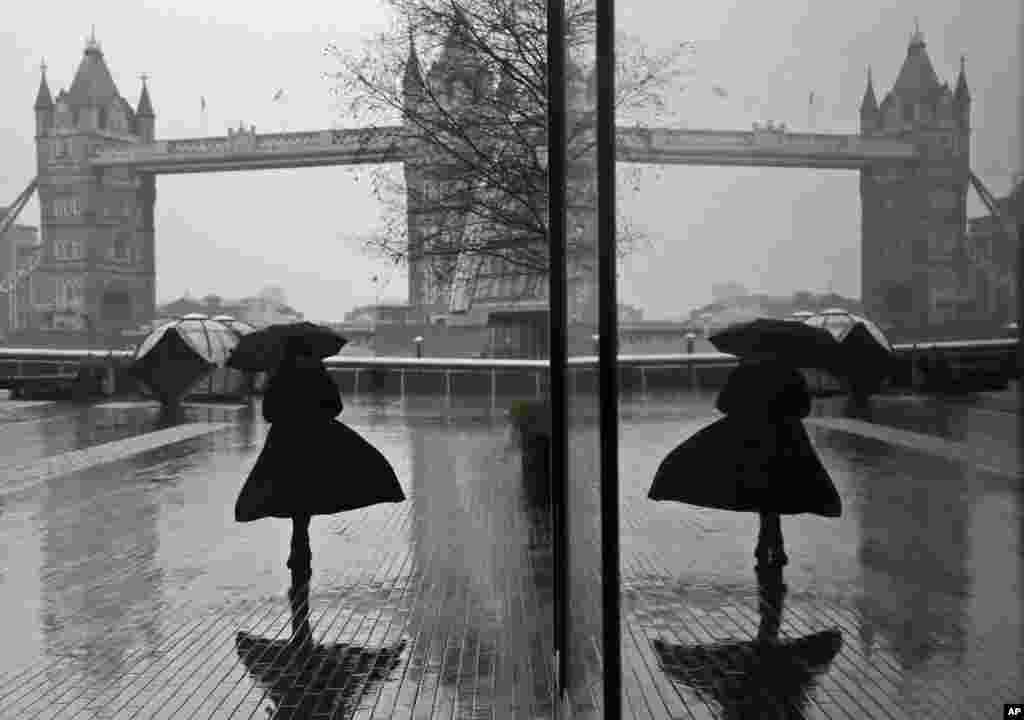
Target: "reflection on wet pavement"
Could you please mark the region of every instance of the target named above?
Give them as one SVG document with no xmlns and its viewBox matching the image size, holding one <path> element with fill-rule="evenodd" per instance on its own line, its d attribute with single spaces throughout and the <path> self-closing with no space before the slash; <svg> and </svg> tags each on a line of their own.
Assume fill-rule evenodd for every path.
<svg viewBox="0 0 1024 720">
<path fill-rule="evenodd" d="M 444 414 L 410 403 L 349 403 L 344 418 L 389 456 L 410 500 L 312 520 L 314 571 L 310 592 L 287 593 L 288 522 L 272 520 L 235 524 L 232 504 L 267 432 L 257 407 L 188 406 L 178 418 L 163 418 L 147 403 L 86 407 L 0 403 L 1 471 L 70 456 L 80 464 L 16 492 L 0 493 L 0 596 L 5 652 L 0 653 L 0 717 L 89 718 L 274 717 L 551 717 L 553 578 L 549 513 L 526 502 L 518 450 L 503 419 L 486 407 L 451 408 Z M 843 518 L 784 518 L 788 556 L 785 602 L 758 586 L 753 570 L 757 517 L 647 501 L 646 492 L 658 462 L 673 446 L 716 416 L 708 396 L 624 402 L 621 445 L 624 692 L 630 717 L 997 717 L 1002 704 L 1024 697 L 1024 614 L 1022 610 L 1024 489 L 1004 471 L 1017 452 L 1017 414 L 938 401 L 880 398 L 860 413 L 823 402 L 820 414 L 851 415 L 860 425 L 808 424 L 844 501 Z M 1001 472 L 931 449 L 928 438 L 989 450 Z M 594 647 L 593 599 L 578 591 L 574 641 Z M 575 559 L 597 559 L 593 519 L 579 514 Z M 595 513 L 596 484 L 576 486 L 573 499 Z M 885 442 L 887 429 L 911 433 L 912 441 Z M 592 437 L 581 437 L 574 451 L 593 457 Z M 747 691 L 770 684 L 774 687 L 750 705 Z M 358 469 L 345 468 L 337 482 L 359 482 Z M 587 478 L 587 457 L 576 455 L 577 478 Z"/>
</svg>

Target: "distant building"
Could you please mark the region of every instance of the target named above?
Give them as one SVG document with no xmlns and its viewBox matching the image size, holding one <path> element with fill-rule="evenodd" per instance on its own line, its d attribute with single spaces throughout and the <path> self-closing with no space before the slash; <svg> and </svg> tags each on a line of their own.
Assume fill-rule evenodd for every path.
<svg viewBox="0 0 1024 720">
<path fill-rule="evenodd" d="M 359 306 L 345 314 L 344 319 L 345 323 L 362 324 L 396 324 L 403 325 L 418 322 L 423 313 L 412 305 L 404 303 L 381 303 Z"/>
<path fill-rule="evenodd" d="M 53 343 L 69 342 L 81 335 L 95 333 L 108 337 L 153 319 L 155 307 L 154 225 L 155 177 L 118 171 L 105 174 L 101 183 L 91 169 L 90 157 L 97 149 L 129 148 L 154 141 L 154 111 L 144 82 L 135 108 L 120 94 L 95 37 L 88 39 L 82 57 L 69 87 L 52 96 L 44 70 L 34 104 L 38 186 L 44 252 L 40 266 L 33 275 L 29 327 L 52 337 Z"/>
<path fill-rule="evenodd" d="M 955 86 L 940 81 L 927 52 L 921 31 L 912 33 L 906 56 L 890 92 L 878 103 L 870 72 L 860 109 L 860 135 L 866 137 L 891 137 L 914 142 L 921 154 L 921 161 L 898 166 L 864 168 L 860 172 L 862 241 L 861 245 L 862 297 L 868 317 L 907 330 L 938 326 L 962 319 L 972 311 L 970 295 L 958 276 L 958 252 L 963 249 L 967 228 L 966 205 L 970 170 L 971 98 L 962 61 Z"/>
<path fill-rule="evenodd" d="M 287 305 L 279 304 L 273 297 L 249 297 L 234 301 L 227 301 L 215 296 L 208 296 L 200 300 L 186 297 L 158 306 L 157 316 L 161 318 L 172 318 L 191 313 L 200 313 L 212 316 L 217 315 L 230 315 L 236 319 L 257 327 L 264 327 L 272 324 L 298 322 L 304 319 L 304 315 Z"/>
<path fill-rule="evenodd" d="M 17 270 L 27 266 L 40 242 L 38 228 L 15 223 L 0 239 L 0 282 L 8 282 Z M 28 327 L 31 320 L 30 294 L 31 277 L 27 277 L 7 292 L 0 294 L 0 335 L 5 336 L 15 330 Z M 7 208 L 0 208 L 0 219 L 6 216 Z"/>
<path fill-rule="evenodd" d="M 475 234 L 512 235 L 515 231 L 496 223 L 475 221 L 464 209 L 452 210 L 437 201 L 462 188 L 454 163 L 451 169 L 428 154 L 424 160 L 405 161 L 409 255 L 408 302 L 433 325 L 489 327 L 493 330 L 493 352 L 502 357 L 545 357 L 548 343 L 549 283 L 547 273 L 522 267 L 500 256 L 468 254 L 458 258 L 431 256 L 427 249 L 439 231 L 456 237 L 443 237 L 441 244 L 457 244 Z M 420 62 L 412 46 L 403 78 L 404 102 L 412 112 L 435 112 L 437 108 L 425 98 L 437 98 L 445 113 L 457 117 L 475 114 L 479 110 L 469 98 L 487 86 L 500 95 L 510 86 L 495 73 L 488 59 L 466 49 L 463 30 L 456 27 L 451 32 L 425 74 L 420 72 Z M 569 257 L 567 311 L 570 325 L 596 326 L 596 288 L 593 258 Z M 577 158 L 569 169 L 575 187 L 584 191 L 568 210 L 567 226 L 582 237 L 596 237 L 596 166 L 592 158 Z M 568 103 L 571 109 L 583 111 L 593 100 L 596 87 L 595 75 L 588 76 L 572 61 L 566 71 Z M 482 204 L 499 205 L 503 202 L 497 190 L 480 189 Z M 519 209 L 509 206 L 513 216 Z M 593 329 L 581 333 L 589 336 Z"/>
</svg>

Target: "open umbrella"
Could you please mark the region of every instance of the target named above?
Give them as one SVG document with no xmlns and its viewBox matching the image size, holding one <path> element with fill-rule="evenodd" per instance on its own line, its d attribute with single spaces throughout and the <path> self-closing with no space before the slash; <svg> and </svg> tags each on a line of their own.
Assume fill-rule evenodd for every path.
<svg viewBox="0 0 1024 720">
<path fill-rule="evenodd" d="M 217 321 L 225 325 L 233 332 L 240 337 L 256 331 L 256 328 L 250 324 L 239 320 L 230 315 L 217 315 L 211 319 Z"/>
<path fill-rule="evenodd" d="M 839 343 L 839 359 L 836 372 L 845 378 L 851 388 L 861 395 L 878 392 L 882 384 L 892 371 L 893 347 L 877 324 L 867 318 L 841 309 L 828 309 L 804 320 L 808 325 L 828 331 Z"/>
<path fill-rule="evenodd" d="M 684 683 L 721 706 L 723 719 L 732 720 L 753 720 L 766 717 L 804 719 L 803 707 L 818 675 L 826 671 L 842 647 L 842 636 L 838 630 L 822 631 L 795 639 L 778 640 L 785 587 L 779 575 L 767 579 L 759 572 L 759 608 L 761 622 L 757 638 L 753 640 L 693 645 L 672 644 L 656 639 L 651 641 L 664 672 L 675 681 Z"/>
<path fill-rule="evenodd" d="M 165 324 L 153 332 L 137 349 L 129 371 L 141 381 L 165 404 L 177 402 L 195 382 L 208 373 L 217 364 L 208 349 L 204 350 L 190 334 L 181 332 L 176 321 Z"/>
<path fill-rule="evenodd" d="M 713 333 L 708 339 L 719 351 L 737 356 L 742 359 L 758 356 L 770 356 L 795 368 L 820 368 L 831 370 L 835 368 L 839 357 L 837 340 L 828 332 L 799 321 L 768 318 L 757 318 L 750 321 L 733 324 L 720 331 Z"/>
<path fill-rule="evenodd" d="M 236 369 L 255 372 L 272 370 L 279 362 L 283 354 L 284 345 L 289 338 L 299 338 L 305 343 L 310 353 L 319 358 L 330 357 L 337 354 L 347 343 L 347 339 L 328 327 L 307 322 L 272 325 L 245 335 L 234 350 L 228 360 L 228 366 Z"/>
<path fill-rule="evenodd" d="M 233 380 L 235 385 L 240 385 L 249 393 L 263 390 L 267 381 L 267 373 L 256 373 L 243 376 L 240 381 L 233 376 L 245 372 L 232 367 L 225 366 L 225 371 L 228 376 L 229 380 Z M 230 315 L 221 315 L 213 316 L 212 320 L 222 323 L 240 340 L 244 336 L 257 331 L 251 324 L 237 319 Z"/>
<path fill-rule="evenodd" d="M 840 343 L 841 361 L 844 367 L 841 371 L 849 381 L 851 387 L 860 394 L 869 393 L 877 393 L 881 388 L 882 384 L 890 375 L 893 369 L 893 354 L 890 346 L 884 336 L 880 340 L 866 324 L 856 323 L 845 335 Z"/>
<path fill-rule="evenodd" d="M 341 643 L 323 644 L 314 643 L 308 621 L 308 584 L 290 590 L 293 636 L 286 640 L 271 640 L 239 631 L 236 636 L 236 652 L 251 676 L 266 689 L 281 718 L 350 717 L 355 704 L 377 684 L 386 680 L 399 663 L 406 644 L 403 640 L 392 645 L 376 648 Z"/>
</svg>

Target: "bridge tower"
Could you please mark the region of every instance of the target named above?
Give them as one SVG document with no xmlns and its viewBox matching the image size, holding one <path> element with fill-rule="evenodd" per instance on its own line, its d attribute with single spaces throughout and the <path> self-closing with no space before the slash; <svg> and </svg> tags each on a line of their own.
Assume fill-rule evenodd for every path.
<svg viewBox="0 0 1024 720">
<path fill-rule="evenodd" d="M 415 134 L 418 118 L 433 132 L 447 124 L 429 117 L 429 113 L 442 112 L 456 119 L 461 131 L 482 148 L 489 140 L 487 118 L 476 119 L 484 106 L 501 113 L 501 108 L 517 107 L 516 88 L 508 77 L 498 77 L 474 48 L 469 33 L 469 22 L 456 5 L 456 16 L 438 56 L 424 74 L 412 40 L 402 83 L 406 127 Z M 457 243 L 461 232 L 482 232 L 477 221 L 471 228 L 460 208 L 471 206 L 460 194 L 481 192 L 469 178 L 480 172 L 459 167 L 450 151 L 431 152 L 428 140 L 422 153 L 404 163 L 407 199 L 407 229 L 409 245 L 409 303 L 421 310 L 444 313 L 456 266 L 445 259 L 423 257 L 418 251 L 430 242 Z M 488 308 L 487 313 L 511 311 L 525 319 L 538 304 L 547 305 L 547 273 L 536 277 L 497 258 L 480 258 L 479 271 L 485 278 L 471 294 Z M 585 241 L 596 238 L 596 154 L 581 154 L 570 169 L 568 232 Z M 579 253 L 581 262 L 570 270 L 569 316 L 578 323 L 596 322 L 596 247 L 590 252 Z M 588 75 L 570 61 L 568 88 L 570 111 L 574 117 L 593 117 L 596 88 L 595 73 Z M 473 128 L 478 124 L 482 127 L 480 138 L 473 137 Z M 480 98 L 489 96 L 496 102 L 477 102 Z M 584 136 L 577 139 L 578 143 L 588 142 Z"/>
<path fill-rule="evenodd" d="M 918 29 L 911 35 L 907 55 L 892 88 L 878 105 L 870 72 L 860 111 L 861 136 L 897 137 L 917 144 L 920 158 L 900 167 L 869 167 L 861 170 L 862 232 L 862 268 L 861 297 L 868 315 L 901 328 L 913 329 L 966 318 L 964 263 L 967 222 L 966 202 L 970 163 L 970 97 L 962 61 L 955 90 L 940 82 L 929 57 L 922 33 Z"/>
<path fill-rule="evenodd" d="M 451 280 L 455 272 L 455 259 L 446 257 L 423 257 L 420 252 L 426 245 L 434 243 L 444 246 L 457 242 L 465 221 L 465 208 L 470 206 L 468 193 L 473 192 L 471 173 L 460 167 L 452 153 L 434 149 L 429 139 L 415 160 L 406 160 L 404 170 L 407 187 L 408 238 L 410 243 L 409 302 L 426 313 L 445 311 Z M 494 78 L 486 64 L 472 49 L 469 33 L 469 22 L 456 5 L 457 14 L 438 55 L 424 76 L 410 35 L 410 53 L 403 80 L 406 126 L 415 133 L 419 122 L 431 132 L 445 125 L 432 116 L 441 113 L 451 116 L 461 126 L 459 135 L 472 137 L 474 127 L 471 118 L 479 98 L 494 89 Z M 447 138 L 446 142 L 459 143 L 465 138 L 456 136 Z"/>
<path fill-rule="evenodd" d="M 137 108 L 133 109 L 118 91 L 94 34 L 89 38 L 70 88 L 51 96 L 44 68 L 35 105 L 37 160 L 44 259 L 31 279 L 32 327 L 38 328 L 55 341 L 79 343 L 88 336 L 102 342 L 118 331 L 152 319 L 155 308 L 155 284 L 153 210 L 155 199 L 154 178 L 122 169 L 97 174 L 91 167 L 91 157 L 101 149 L 130 146 L 153 141 L 154 115 L 145 79 Z"/>
</svg>

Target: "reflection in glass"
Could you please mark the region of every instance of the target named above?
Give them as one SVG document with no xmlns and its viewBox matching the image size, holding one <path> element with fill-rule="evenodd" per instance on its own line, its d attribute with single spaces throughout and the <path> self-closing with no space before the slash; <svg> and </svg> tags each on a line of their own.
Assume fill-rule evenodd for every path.
<svg viewBox="0 0 1024 720">
<path fill-rule="evenodd" d="M 415 615 L 408 621 L 411 628 L 419 625 L 418 613 L 429 613 L 429 621 L 437 636 L 475 645 L 480 658 L 493 658 L 472 669 L 473 683 L 479 687 L 505 688 L 493 700 L 498 715 L 501 704 L 509 703 L 536 718 L 550 715 L 551 667 L 536 658 L 551 658 L 552 608 L 550 529 L 538 511 L 528 503 L 518 448 L 492 424 L 431 423 L 415 422 L 409 428 L 411 459 L 411 543 L 414 564 L 411 582 L 416 586 L 430 589 L 417 603 Z M 463 703 L 458 662 L 444 662 L 438 694 L 446 702 Z M 416 682 L 430 667 L 412 662 L 405 673 Z"/>
<path fill-rule="evenodd" d="M 566 304 L 568 343 L 568 386 L 566 392 L 568 427 L 568 463 L 565 493 L 564 563 L 567 653 L 563 683 L 573 716 L 587 717 L 600 715 L 603 695 L 602 666 L 601 516 L 600 512 L 601 452 L 599 419 L 600 397 L 594 339 L 598 331 L 597 234 L 596 73 L 592 15 L 595 4 L 589 2 L 567 2 L 567 57 L 565 75 L 567 150 L 566 208 Z"/>
</svg>

